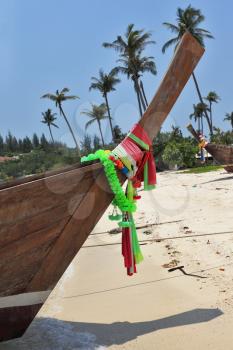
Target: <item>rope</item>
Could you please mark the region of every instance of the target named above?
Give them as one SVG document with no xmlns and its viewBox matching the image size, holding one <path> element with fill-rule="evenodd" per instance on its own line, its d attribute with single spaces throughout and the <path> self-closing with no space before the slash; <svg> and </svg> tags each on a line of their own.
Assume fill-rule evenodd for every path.
<svg viewBox="0 0 233 350">
<path fill-rule="evenodd" d="M 139 244 L 141 244 L 151 242 L 157 242 L 157 243 L 162 241 L 179 239 L 183 239 L 199 237 L 211 236 L 216 235 L 233 234 L 233 231 L 225 231 L 221 232 L 211 233 L 200 234 L 188 235 L 182 236 L 178 236 L 159 238 L 143 240 L 139 240 Z M 90 248 L 108 246 L 119 245 L 122 243 L 118 242 L 114 242 L 116 243 L 106 243 L 95 245 L 89 245 L 83 246 L 80 248 Z"/>
</svg>

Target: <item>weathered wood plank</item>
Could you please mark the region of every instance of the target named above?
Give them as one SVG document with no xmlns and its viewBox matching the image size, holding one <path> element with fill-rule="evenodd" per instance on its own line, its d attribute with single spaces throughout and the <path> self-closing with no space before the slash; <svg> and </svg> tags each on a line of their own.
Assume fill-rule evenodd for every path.
<svg viewBox="0 0 233 350">
<path fill-rule="evenodd" d="M 33 182 L 37 180 L 42 180 L 49 177 L 60 174 L 63 174 L 72 170 L 80 169 L 84 167 L 83 166 L 79 164 L 74 164 L 74 165 L 63 167 L 59 169 L 55 170 L 53 170 L 42 173 L 29 176 L 8 181 L 0 184 L 0 190 L 11 188 L 17 186 L 22 185 Z M 101 168 L 100 162 L 96 162 L 91 164 L 87 166 L 85 166 L 84 172 L 92 170 L 97 170 Z"/>
<path fill-rule="evenodd" d="M 1 227 L 7 224 L 14 223 L 27 217 L 30 217 L 45 211 L 46 209 L 51 216 L 50 209 L 66 203 L 72 202 L 74 196 L 76 201 L 81 200 L 83 195 L 87 190 L 100 171 L 99 169 L 97 170 L 86 172 L 82 175 L 79 168 L 78 170 L 67 173 L 63 177 L 60 173 L 56 178 L 52 177 L 47 180 L 40 180 L 25 187 L 25 185 L 17 186 L 14 188 L 0 191 L 0 204 L 1 208 L 0 215 L 0 219 Z"/>
<path fill-rule="evenodd" d="M 53 223 L 44 229 L 37 231 L 19 239 L 3 247 L 0 247 L 0 267 L 6 265 L 6 259 L 13 260 L 19 255 L 25 254 L 26 252 L 36 248 L 48 241 L 57 236 L 62 230 L 67 222 L 67 218 L 62 219 L 57 222 Z"/>
<path fill-rule="evenodd" d="M 42 245 L 27 252 L 27 254 L 19 255 L 13 259 L 9 260 L 9 259 L 4 262 L 0 269 L 1 282 L 0 287 L 0 296 L 7 296 L 22 293 L 25 289 L 29 282 L 33 277 L 38 270 L 43 260 L 46 256 L 50 250 L 54 242 L 55 238 L 51 238 L 53 239 L 47 241 Z"/>
<path fill-rule="evenodd" d="M 183 37 L 181 42 L 177 49 L 173 59 L 167 71 L 165 76 L 160 85 L 158 90 L 142 118 L 139 122 L 144 128 L 151 139 L 155 137 L 159 131 L 162 125 L 183 89 L 204 52 L 204 48 L 200 46 L 198 42 L 187 32 Z"/>
<path fill-rule="evenodd" d="M 105 176 L 103 170 L 90 189 L 77 209 L 71 220 L 68 222 L 51 251 L 43 262 L 39 271 L 30 283 L 30 284 L 26 289 L 26 291 L 46 290 L 54 286 L 64 272 L 71 261 L 85 241 L 89 234 L 104 212 L 111 201 L 113 197 Z M 124 176 L 120 174 L 122 183 L 124 180 Z M 62 255 L 63 259 L 59 259 Z"/>
<path fill-rule="evenodd" d="M 20 239 L 21 239 L 27 235 L 46 228 L 52 224 L 58 222 L 62 219 L 67 218 L 67 221 L 71 215 L 71 208 L 69 208 L 66 202 L 63 204 L 50 209 L 49 212 L 46 210 L 34 216 L 24 218 L 16 222 L 17 223 L 1 226 L 0 227 L 0 249 L 7 245 Z"/>
</svg>

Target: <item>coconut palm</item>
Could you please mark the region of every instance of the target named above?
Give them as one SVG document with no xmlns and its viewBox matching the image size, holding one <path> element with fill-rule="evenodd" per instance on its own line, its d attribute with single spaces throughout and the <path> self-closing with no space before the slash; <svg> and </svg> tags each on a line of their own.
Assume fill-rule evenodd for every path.
<svg viewBox="0 0 233 350">
<path fill-rule="evenodd" d="M 41 98 L 47 98 L 55 102 L 55 106 L 59 109 L 60 115 L 62 115 L 66 122 L 72 136 L 78 152 L 80 156 L 80 149 L 76 138 L 70 124 L 68 119 L 65 113 L 64 112 L 62 105 L 63 102 L 69 100 L 74 100 L 80 97 L 73 95 L 66 95 L 69 91 L 69 89 L 68 88 L 64 88 L 60 91 L 58 90 L 57 89 L 55 94 L 48 93 L 42 96 Z"/>
<path fill-rule="evenodd" d="M 200 23 L 202 23 L 205 19 L 205 18 L 199 9 L 195 9 L 190 5 L 185 9 L 177 8 L 177 24 L 168 23 L 167 21 L 162 24 L 176 36 L 169 40 L 163 45 L 162 50 L 163 53 L 171 46 L 175 45 L 175 49 L 176 48 L 185 32 L 189 32 L 204 48 L 204 38 L 213 38 L 210 32 L 202 28 L 199 28 Z M 200 90 L 194 71 L 192 74 L 194 82 L 199 98 L 200 102 L 203 103 L 203 99 Z M 210 119 L 207 112 L 205 110 L 205 116 L 207 120 L 209 128 L 211 134 L 211 124 Z"/>
<path fill-rule="evenodd" d="M 41 122 L 47 125 L 49 129 L 50 134 L 53 144 L 54 142 L 54 140 L 51 129 L 51 126 L 53 126 L 57 128 L 59 127 L 54 123 L 57 118 L 55 117 L 56 113 L 52 113 L 52 110 L 50 109 L 46 110 L 48 111 L 42 112 L 42 114 L 43 118 Z"/>
<path fill-rule="evenodd" d="M 86 123 L 85 127 L 86 129 L 91 125 L 96 122 L 98 123 L 98 125 L 102 142 L 103 146 L 105 145 L 102 130 L 101 125 L 101 121 L 105 119 L 108 119 L 108 116 L 106 115 L 107 111 L 107 107 L 106 104 L 103 103 L 99 105 L 92 104 L 92 108 L 90 110 L 86 110 L 81 113 L 89 117 L 91 119 Z"/>
<path fill-rule="evenodd" d="M 210 91 L 206 97 L 205 96 L 205 100 L 209 102 L 210 117 L 211 129 L 211 136 L 213 133 L 213 125 L 212 108 L 212 104 L 215 103 L 219 103 L 217 102 L 221 99 L 220 98 L 215 91 Z"/>
<path fill-rule="evenodd" d="M 114 69 L 119 73 L 126 74 L 127 78 L 133 80 L 134 87 L 137 97 L 139 108 L 140 113 L 142 116 L 142 108 L 145 110 L 148 104 L 142 80 L 140 79 L 144 72 L 149 72 L 156 76 L 157 73 L 156 66 L 152 56 L 146 57 L 142 57 L 138 53 L 133 59 L 129 60 L 127 57 L 123 56 L 116 61 L 121 64 Z"/>
<path fill-rule="evenodd" d="M 224 121 L 229 121 L 231 123 L 232 131 L 233 133 L 233 112 L 229 113 L 226 113 L 226 118 L 225 116 Z"/>
<path fill-rule="evenodd" d="M 91 78 L 92 82 L 90 86 L 89 90 L 98 90 L 102 95 L 105 100 L 105 101 L 107 108 L 108 115 L 112 136 L 113 141 L 114 139 L 114 134 L 113 130 L 112 121 L 109 104 L 108 99 L 108 95 L 111 91 L 115 91 L 115 85 L 119 83 L 121 79 L 117 78 L 117 73 L 115 70 L 111 70 L 109 74 L 105 73 L 102 69 L 99 72 L 99 78 L 93 77 Z"/>
<path fill-rule="evenodd" d="M 202 133 L 203 135 L 204 131 L 203 118 L 205 111 L 209 111 L 208 106 L 204 103 L 199 103 L 195 105 L 194 103 L 193 108 L 193 113 L 190 114 L 190 119 L 194 118 L 195 122 L 199 123 L 198 124 L 198 131 Z"/>
<path fill-rule="evenodd" d="M 151 32 L 146 32 L 143 30 L 138 30 L 134 29 L 134 24 L 129 24 L 124 37 L 120 36 L 116 36 L 118 38 L 111 43 L 103 43 L 104 48 L 113 48 L 119 53 L 120 57 L 118 61 L 123 61 L 123 66 L 127 68 L 126 76 L 130 76 L 134 84 L 134 88 L 136 92 L 138 101 L 140 114 L 142 115 L 142 106 L 145 111 L 146 107 L 146 103 L 140 84 L 139 80 L 140 76 L 140 72 L 137 68 L 139 58 L 142 59 L 142 63 L 146 61 L 151 61 L 153 57 L 147 57 L 141 58 L 141 55 L 144 49 L 150 44 L 154 44 L 156 42 L 151 39 Z M 155 72 L 152 74 L 156 74 L 155 63 L 150 72 Z M 147 65 L 147 71 L 149 71 Z M 141 75 L 143 72 L 141 70 Z"/>
</svg>

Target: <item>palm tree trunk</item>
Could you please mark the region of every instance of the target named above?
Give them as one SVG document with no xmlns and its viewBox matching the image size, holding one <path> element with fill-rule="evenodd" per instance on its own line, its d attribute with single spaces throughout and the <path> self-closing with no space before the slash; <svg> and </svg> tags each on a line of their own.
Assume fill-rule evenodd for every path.
<svg viewBox="0 0 233 350">
<path fill-rule="evenodd" d="M 144 100 L 147 107 L 148 107 L 148 103 L 145 92 L 143 83 L 144 82 L 140 81 L 140 86 Z"/>
<path fill-rule="evenodd" d="M 104 140 L 101 127 L 101 124 L 99 120 L 97 120 L 99 128 L 100 133 L 103 146 L 105 146 Z"/>
<path fill-rule="evenodd" d="M 148 108 L 147 107 L 144 100 L 141 89 L 140 88 L 139 82 L 137 77 L 136 79 L 135 77 L 135 82 L 138 93 L 141 103 L 142 106 L 144 111 Z"/>
<path fill-rule="evenodd" d="M 113 129 L 111 117 L 109 104 L 108 101 L 107 95 L 105 92 L 104 96 L 107 108 L 109 121 L 110 125 L 111 132 L 112 134 L 112 138 L 113 142 L 115 142 L 115 138 Z"/>
<path fill-rule="evenodd" d="M 65 114 L 61 105 L 60 103 L 59 105 L 60 113 L 61 113 L 65 120 L 67 124 L 73 138 L 74 142 L 76 146 L 77 152 L 78 150 L 78 155 L 80 156 L 81 154 L 79 146 L 74 134 L 70 124 Z"/>
<path fill-rule="evenodd" d="M 204 104 L 202 96 L 200 91 L 199 86 L 197 82 L 196 76 L 195 75 L 193 71 L 192 74 L 192 75 L 194 82 L 197 92 L 200 102 Z M 212 134 L 211 125 L 209 117 L 206 110 L 204 112 L 209 128 L 211 136 Z"/>
<path fill-rule="evenodd" d="M 211 130 L 211 137 L 213 134 L 213 126 L 212 111 L 212 103 L 210 100 L 209 104 L 210 112 L 210 116 Z"/>
<path fill-rule="evenodd" d="M 198 117 L 198 131 L 200 134 L 201 129 L 200 131 L 200 117 Z"/>
<path fill-rule="evenodd" d="M 204 131 L 203 120 L 203 116 L 201 116 L 201 132 L 204 137 Z"/>
<path fill-rule="evenodd" d="M 51 127 L 52 126 L 48 125 L 50 133 L 51 138 L 54 145 L 54 141 L 51 129 Z"/>
<path fill-rule="evenodd" d="M 139 109 L 140 115 L 141 118 L 143 114 L 141 103 L 141 102 L 138 90 L 137 89 L 135 81 L 134 82 L 134 87 L 137 97 Z"/>
</svg>

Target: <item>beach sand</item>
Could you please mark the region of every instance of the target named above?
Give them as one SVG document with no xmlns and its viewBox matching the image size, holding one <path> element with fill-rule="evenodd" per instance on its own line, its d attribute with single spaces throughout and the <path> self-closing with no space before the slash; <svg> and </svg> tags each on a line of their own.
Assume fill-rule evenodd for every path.
<svg viewBox="0 0 233 350">
<path fill-rule="evenodd" d="M 144 241 L 142 247 L 144 260 L 138 267 L 138 273 L 131 277 L 127 276 L 123 265 L 120 243 L 121 237 L 120 233 L 108 234 L 117 225 L 107 219 L 109 209 L 89 237 L 85 244 L 70 266 L 31 326 L 22 338 L 0 344 L 0 349 L 9 350 L 29 350 L 122 349 L 158 350 L 233 349 L 233 219 L 233 202 L 232 198 L 233 176 L 222 171 L 200 174 L 185 174 L 181 172 L 166 172 L 158 174 L 158 186 L 153 192 L 141 192 L 142 198 L 139 202 L 136 222 L 138 226 L 154 224 L 138 230 L 140 241 Z M 168 267 L 184 265 L 185 276 L 180 270 L 168 273 Z"/>
</svg>

